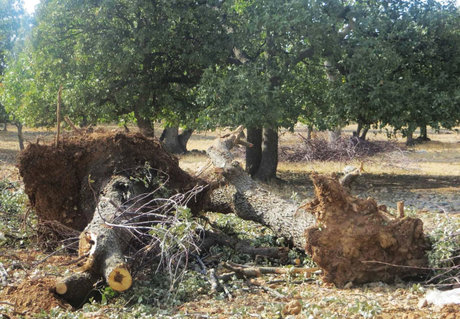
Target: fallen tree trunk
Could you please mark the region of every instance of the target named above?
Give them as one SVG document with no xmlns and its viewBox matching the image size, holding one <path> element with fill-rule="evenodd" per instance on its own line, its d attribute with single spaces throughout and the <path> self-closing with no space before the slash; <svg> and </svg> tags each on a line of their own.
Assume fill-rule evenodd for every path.
<svg viewBox="0 0 460 319">
<path fill-rule="evenodd" d="M 81 234 L 79 242 L 79 257 L 86 257 L 84 264 L 80 267 L 79 272 L 57 281 L 56 286 L 56 293 L 73 305 L 79 305 L 84 302 L 94 288 L 94 284 L 102 278 L 115 291 L 124 291 L 131 287 L 132 279 L 129 268 L 124 259 L 124 255 L 132 237 L 131 232 L 120 224 L 123 217 L 121 207 L 129 198 L 132 194 L 132 181 L 125 177 L 119 176 L 113 176 L 104 188 L 98 202 L 93 218 Z"/>
<path fill-rule="evenodd" d="M 123 257 L 133 236 L 123 224 L 123 204 L 132 196 L 146 192 L 145 188 L 138 189 L 148 178 L 152 181 L 151 190 L 156 190 L 154 197 L 168 198 L 172 194 L 184 194 L 203 182 L 189 175 L 180 169 L 177 159 L 166 153 L 157 141 L 135 134 L 87 135 L 62 140 L 58 147 L 32 144 L 21 154 L 19 166 L 31 204 L 36 210 L 40 221 L 57 221 L 72 229 L 83 230 L 80 240 L 80 257 L 85 257 L 86 261 L 79 272 L 62 279 L 56 284 L 55 291 L 75 305 L 82 305 L 98 280 L 102 278 L 115 290 L 124 291 L 132 285 L 132 277 Z M 208 149 L 208 153 L 216 169 L 225 179 L 225 183 L 219 187 L 211 187 L 205 197 L 203 193 L 184 203 L 195 213 L 204 210 L 220 212 L 234 212 L 241 218 L 254 221 L 271 228 L 277 236 L 287 238 L 295 247 L 307 250 L 325 271 L 325 280 L 341 285 L 348 281 L 359 283 L 377 280 L 389 280 L 409 272 L 384 265 L 390 263 L 414 267 L 421 266 L 426 259 L 424 254 L 426 248 L 421 221 L 404 218 L 400 220 L 393 221 L 380 214 L 375 201 L 357 199 L 349 195 L 338 182 L 325 184 L 322 179 L 314 178 L 317 198 L 308 206 L 299 207 L 292 201 L 282 199 L 268 192 L 261 184 L 254 181 L 233 158 L 229 150 L 236 144 L 248 144 L 241 140 L 243 127 L 233 133 L 216 140 L 213 146 Z M 155 251 L 158 241 L 141 242 L 147 251 Z M 159 215 L 155 212 L 146 217 L 146 223 L 158 222 Z M 279 256 L 279 251 L 268 250 L 264 252 Z M 143 174 L 135 185 L 135 179 Z M 376 254 L 366 254 L 369 250 Z"/>
<path fill-rule="evenodd" d="M 391 216 L 371 198 L 365 200 L 351 196 L 336 178 L 317 175 L 312 175 L 316 198 L 306 205 L 299 207 L 268 192 L 258 183 L 252 180 L 231 155 L 230 150 L 235 144 L 242 143 L 242 126 L 233 133 L 219 139 L 208 150 L 208 154 L 217 170 L 224 176 L 228 185 L 212 191 L 208 206 L 224 212 L 233 212 L 243 219 L 252 220 L 269 227 L 278 235 L 292 240 L 295 247 L 303 248 L 324 271 L 324 280 L 342 287 L 349 282 L 358 284 L 373 281 L 391 282 L 398 278 L 421 276 L 426 273 L 427 261 L 426 252 L 429 248 L 429 243 L 423 232 L 423 222 L 419 219 L 401 216 L 401 218 Z"/>
<path fill-rule="evenodd" d="M 239 127 L 236 131 L 217 140 L 207 151 L 215 167 L 225 178 L 227 184 L 221 187 L 214 189 L 211 193 L 206 207 L 210 210 L 221 212 L 233 212 L 241 218 L 247 220 L 251 220 L 266 226 L 273 230 L 278 236 L 283 237 L 291 241 L 295 247 L 303 250 L 306 244 L 304 232 L 309 227 L 315 225 L 315 219 L 312 215 L 303 213 L 298 209 L 298 205 L 292 201 L 282 199 L 269 192 L 258 183 L 251 178 L 234 159 L 230 151 L 236 144 L 246 143 L 241 140 L 243 128 Z"/>
</svg>

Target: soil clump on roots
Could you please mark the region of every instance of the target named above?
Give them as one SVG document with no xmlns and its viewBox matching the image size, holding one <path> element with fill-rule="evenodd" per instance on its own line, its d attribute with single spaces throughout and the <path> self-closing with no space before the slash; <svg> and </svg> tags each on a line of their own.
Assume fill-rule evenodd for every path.
<svg viewBox="0 0 460 319">
<path fill-rule="evenodd" d="M 394 217 L 389 214 L 384 205 L 378 206 L 373 198 L 362 199 L 351 196 L 340 184 L 335 178 L 317 175 L 312 175 L 316 197 L 312 202 L 305 205 L 305 209 L 315 214 L 317 221 L 317 225 L 306 230 L 306 251 L 312 258 L 324 271 L 324 281 L 334 283 L 337 287 L 342 287 L 348 283 L 359 284 L 375 281 L 391 282 L 398 278 L 405 278 L 425 275 L 428 263 L 426 252 L 431 246 L 423 232 L 423 224 L 420 219 L 402 216 Z"/>
<path fill-rule="evenodd" d="M 57 147 L 53 145 L 31 144 L 20 154 L 18 167 L 24 182 L 26 195 L 30 198 L 30 203 L 41 221 L 55 221 L 68 228 L 80 231 L 91 221 L 103 183 L 107 181 L 112 175 L 122 175 L 130 177 L 139 169 L 147 165 L 163 177 L 160 183 L 174 192 L 185 192 L 197 184 L 197 180 L 179 168 L 177 158 L 167 153 L 156 139 L 148 138 L 140 134 L 111 133 L 107 132 L 65 137 Z"/>
</svg>

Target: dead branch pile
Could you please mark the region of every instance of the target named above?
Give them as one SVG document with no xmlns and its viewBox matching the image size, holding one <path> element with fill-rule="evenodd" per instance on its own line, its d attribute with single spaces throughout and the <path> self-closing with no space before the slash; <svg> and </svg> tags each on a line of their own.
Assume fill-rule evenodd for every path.
<svg viewBox="0 0 460 319">
<path fill-rule="evenodd" d="M 294 146 L 281 146 L 279 154 L 280 161 L 293 162 L 330 161 L 348 161 L 354 159 L 358 159 L 372 156 L 378 153 L 387 152 L 392 152 L 400 149 L 400 146 L 391 141 L 369 141 L 360 139 L 356 137 L 341 137 L 333 144 L 329 143 L 326 137 L 320 136 L 309 140 L 299 134 L 299 143 Z"/>
</svg>

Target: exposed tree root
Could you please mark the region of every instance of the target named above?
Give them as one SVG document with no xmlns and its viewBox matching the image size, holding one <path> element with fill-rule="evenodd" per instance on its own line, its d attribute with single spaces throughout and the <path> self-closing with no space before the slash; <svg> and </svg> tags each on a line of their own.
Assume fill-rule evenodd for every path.
<svg viewBox="0 0 460 319">
<path fill-rule="evenodd" d="M 407 217 L 393 217 L 379 208 L 374 199 L 361 199 L 351 196 L 340 184 L 335 178 L 317 175 L 312 176 L 315 187 L 315 200 L 303 207 L 315 215 L 318 222 L 316 226 L 306 230 L 306 251 L 324 271 L 324 279 L 339 286 L 344 286 L 347 282 L 362 283 L 373 281 L 391 282 L 397 278 L 414 277 L 425 274 L 428 261 L 425 252 L 431 247 L 423 233 L 423 224 L 420 219 Z M 387 264 L 366 263 L 366 261 L 379 261 Z M 399 265 L 407 267 L 393 267 L 389 264 Z"/>
</svg>

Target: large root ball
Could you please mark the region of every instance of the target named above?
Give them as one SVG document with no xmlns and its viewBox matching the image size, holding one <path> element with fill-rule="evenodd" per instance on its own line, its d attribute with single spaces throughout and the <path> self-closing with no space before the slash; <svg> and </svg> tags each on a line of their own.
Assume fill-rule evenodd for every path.
<svg viewBox="0 0 460 319">
<path fill-rule="evenodd" d="M 188 174 L 180 169 L 177 158 L 167 153 L 156 139 L 148 138 L 140 134 L 111 133 L 97 133 L 66 137 L 57 145 L 30 144 L 19 156 L 19 170 L 25 185 L 25 190 L 35 211 L 42 221 L 56 221 L 72 229 L 81 230 L 91 221 L 103 183 L 113 175 L 121 174 L 127 176 L 133 173 L 138 168 L 148 163 L 150 167 L 165 176 L 166 187 L 174 193 L 187 191 L 197 184 L 196 180 Z"/>
<path fill-rule="evenodd" d="M 340 184 L 335 178 L 317 175 L 312 176 L 315 187 L 315 200 L 308 204 L 305 209 L 315 214 L 317 219 L 317 226 L 306 229 L 306 250 L 312 258 L 324 271 L 324 280 L 335 284 L 340 287 L 350 282 L 357 284 L 374 281 L 392 282 L 395 278 L 414 277 L 427 271 L 422 268 L 428 265 L 426 253 L 430 246 L 423 232 L 423 224 L 420 219 L 407 217 L 399 218 L 394 218 L 387 213 L 384 207 L 379 207 L 373 198 L 361 199 L 351 196 Z"/>
</svg>

